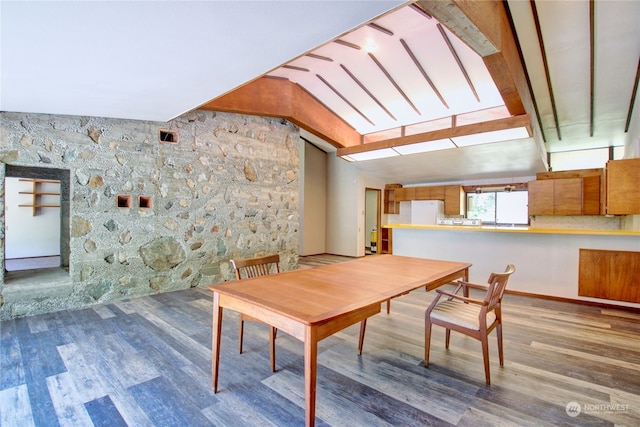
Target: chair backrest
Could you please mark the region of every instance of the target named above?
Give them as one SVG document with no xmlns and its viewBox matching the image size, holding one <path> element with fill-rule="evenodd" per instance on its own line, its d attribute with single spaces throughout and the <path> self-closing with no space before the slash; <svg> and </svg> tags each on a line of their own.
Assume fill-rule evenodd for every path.
<svg viewBox="0 0 640 427">
<path fill-rule="evenodd" d="M 273 254 L 275 255 L 270 255 L 248 259 L 230 260 L 233 266 L 238 280 L 266 275 L 275 273 L 279 273 L 279 254 Z"/>
<path fill-rule="evenodd" d="M 488 280 L 489 287 L 484 300 L 487 304 L 486 309 L 487 312 L 492 310 L 499 306 L 510 276 L 515 271 L 515 267 L 513 264 L 509 264 L 506 268 L 504 273 L 491 273 L 491 274 Z"/>
</svg>

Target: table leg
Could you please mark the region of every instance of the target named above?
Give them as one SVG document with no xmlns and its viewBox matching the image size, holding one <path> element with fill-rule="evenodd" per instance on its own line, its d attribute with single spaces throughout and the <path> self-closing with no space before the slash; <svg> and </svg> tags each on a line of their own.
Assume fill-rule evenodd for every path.
<svg viewBox="0 0 640 427">
<path fill-rule="evenodd" d="M 305 423 L 306 427 L 313 427 L 315 424 L 316 387 L 317 367 L 317 332 L 315 328 L 311 326 L 307 326 L 305 332 L 304 350 L 305 356 L 305 400 L 306 404 L 305 415 Z"/>
<path fill-rule="evenodd" d="M 212 336 L 212 386 L 215 394 L 216 392 L 217 394 L 218 382 L 219 362 L 220 350 L 222 319 L 223 310 L 219 303 L 220 297 L 219 293 L 215 292 L 213 294 L 213 312 L 212 319 L 213 317 Z"/>
</svg>

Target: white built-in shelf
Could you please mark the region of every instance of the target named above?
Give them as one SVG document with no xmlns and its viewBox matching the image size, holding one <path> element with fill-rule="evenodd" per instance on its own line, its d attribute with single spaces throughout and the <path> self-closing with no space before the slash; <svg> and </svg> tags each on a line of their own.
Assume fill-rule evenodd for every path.
<svg viewBox="0 0 640 427">
<path fill-rule="evenodd" d="M 60 185 L 60 181 L 56 180 L 32 179 L 20 179 L 19 182 L 28 182 L 32 184 L 32 187 L 30 191 L 20 191 L 19 194 L 27 194 L 32 196 L 32 203 L 28 204 L 20 204 L 19 207 L 27 207 L 32 208 L 32 215 L 35 216 L 40 208 L 60 208 L 59 200 L 60 192 L 42 191 L 43 184 L 55 184 Z M 45 203 L 41 200 L 45 196 L 58 196 L 58 204 Z"/>
</svg>

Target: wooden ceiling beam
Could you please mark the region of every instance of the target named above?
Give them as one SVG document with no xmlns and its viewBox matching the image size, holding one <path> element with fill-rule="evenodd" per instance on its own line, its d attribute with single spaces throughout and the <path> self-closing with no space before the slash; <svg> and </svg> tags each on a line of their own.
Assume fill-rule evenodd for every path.
<svg viewBox="0 0 640 427">
<path fill-rule="evenodd" d="M 262 77 L 203 105 L 200 109 L 215 111 L 283 118 L 295 124 L 330 143 L 338 148 L 360 145 L 362 137 L 359 133 L 307 92 L 299 86 L 285 79 Z"/>
<path fill-rule="evenodd" d="M 502 130 L 523 127 L 527 128 L 530 135 L 532 131 L 531 126 L 530 118 L 527 114 L 517 116 L 460 126 L 404 136 L 385 140 L 378 141 L 351 147 L 339 148 L 336 155 L 341 156 L 394 147 L 438 140 Z"/>
<path fill-rule="evenodd" d="M 532 103 L 515 40 L 515 36 L 512 32 L 504 6 L 501 1 L 439 0 L 418 0 L 417 4 L 455 34 L 482 57 L 511 115 L 521 115 L 533 110 L 526 107 L 526 103 Z"/>
</svg>

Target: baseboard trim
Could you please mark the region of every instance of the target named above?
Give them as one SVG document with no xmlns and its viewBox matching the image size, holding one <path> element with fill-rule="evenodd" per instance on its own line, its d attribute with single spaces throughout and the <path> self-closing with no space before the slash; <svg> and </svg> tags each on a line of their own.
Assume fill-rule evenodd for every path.
<svg viewBox="0 0 640 427">
<path fill-rule="evenodd" d="M 640 308 L 626 306 L 603 302 L 582 300 L 573 298 L 553 296 L 512 290 L 505 290 L 505 294 L 508 294 L 533 298 L 570 303 L 612 309 L 618 309 L 640 313 Z"/>
</svg>

